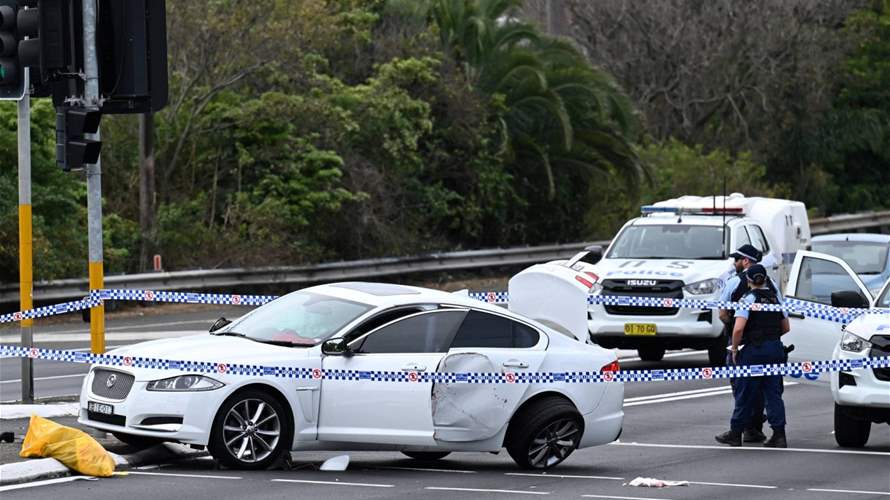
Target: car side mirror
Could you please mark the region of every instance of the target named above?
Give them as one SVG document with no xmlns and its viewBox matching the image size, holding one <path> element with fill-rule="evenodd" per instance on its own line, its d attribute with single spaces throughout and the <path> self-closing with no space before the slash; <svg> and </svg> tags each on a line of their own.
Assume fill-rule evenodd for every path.
<svg viewBox="0 0 890 500">
<path fill-rule="evenodd" d="M 210 327 L 208 331 L 212 333 L 226 326 L 227 325 L 233 322 L 223 317 L 219 317 Z"/>
<path fill-rule="evenodd" d="M 323 342 L 321 349 L 323 354 L 333 356 L 338 356 L 351 357 L 354 353 L 348 344 L 345 338 L 340 337 L 336 337 Z"/>
<path fill-rule="evenodd" d="M 834 307 L 859 308 L 869 308 L 869 301 L 859 290 L 850 290 L 846 291 L 831 292 L 831 305 Z"/>
<path fill-rule="evenodd" d="M 603 247 L 600 245 L 592 245 L 585 248 L 588 253 L 582 260 L 591 264 L 596 264 L 602 259 L 603 255 Z"/>
</svg>

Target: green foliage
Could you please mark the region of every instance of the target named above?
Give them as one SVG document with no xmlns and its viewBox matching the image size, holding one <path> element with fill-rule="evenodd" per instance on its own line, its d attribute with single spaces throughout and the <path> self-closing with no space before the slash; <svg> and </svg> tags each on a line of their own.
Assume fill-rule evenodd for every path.
<svg viewBox="0 0 890 500">
<path fill-rule="evenodd" d="M 746 152 L 735 155 L 721 149 L 705 152 L 701 144 L 691 147 L 674 138 L 660 143 L 652 142 L 638 147 L 638 153 L 641 160 L 652 167 L 653 182 L 641 190 L 638 203 L 623 190 L 592 190 L 590 196 L 598 202 L 587 216 L 589 238 L 610 238 L 629 218 L 637 216 L 640 205 L 668 199 L 683 195 L 709 196 L 722 194 L 725 186 L 726 193 L 740 192 L 748 196 L 787 197 L 791 188 L 786 185 L 773 185 L 768 182 L 766 166 L 754 160 L 751 153 Z"/>
</svg>

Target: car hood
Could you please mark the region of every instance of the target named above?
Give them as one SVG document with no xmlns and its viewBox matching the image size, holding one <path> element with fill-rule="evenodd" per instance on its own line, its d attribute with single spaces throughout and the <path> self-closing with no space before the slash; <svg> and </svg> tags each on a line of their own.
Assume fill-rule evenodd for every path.
<svg viewBox="0 0 890 500">
<path fill-rule="evenodd" d="M 725 279 L 732 275 L 733 269 L 729 260 L 686 260 L 664 259 L 604 259 L 594 265 L 589 266 L 588 270 L 596 274 L 601 280 L 608 279 L 646 279 L 669 280 L 681 280 L 686 284 L 692 283 L 707 279 L 716 278 Z"/>
<path fill-rule="evenodd" d="M 233 364 L 244 364 L 270 366 L 291 366 L 295 360 L 306 358 L 312 348 L 279 346 L 261 343 L 242 338 L 227 336 L 216 336 L 207 334 L 185 337 L 156 340 L 112 350 L 108 354 L 117 356 L 151 358 L 167 360 Z M 160 372 L 169 373 L 172 377 L 179 370 L 138 369 L 125 368 L 130 371 L 139 372 L 136 377 L 153 376 Z"/>
</svg>

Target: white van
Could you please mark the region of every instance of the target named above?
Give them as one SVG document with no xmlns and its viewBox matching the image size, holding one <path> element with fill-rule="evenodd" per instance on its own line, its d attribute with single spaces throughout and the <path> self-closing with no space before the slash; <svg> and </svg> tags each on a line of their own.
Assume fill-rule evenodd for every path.
<svg viewBox="0 0 890 500">
<path fill-rule="evenodd" d="M 595 252 L 569 263 L 578 271 L 586 273 L 591 279 L 590 293 L 601 295 L 715 300 L 719 298 L 726 279 L 734 273 L 730 253 L 744 244 L 751 244 L 763 252 L 763 263 L 774 280 L 784 286 L 795 253 L 809 244 L 810 230 L 805 206 L 802 202 L 765 198 L 749 198 L 736 193 L 728 196 L 701 197 L 687 196 L 642 207 L 641 216 L 626 223 L 599 260 Z M 666 350 L 687 348 L 708 349 L 710 363 L 717 365 L 724 363 L 726 341 L 717 311 L 660 307 L 589 305 L 588 310 L 588 329 L 593 341 L 605 347 L 637 349 L 643 360 L 656 361 L 662 358 Z"/>
</svg>

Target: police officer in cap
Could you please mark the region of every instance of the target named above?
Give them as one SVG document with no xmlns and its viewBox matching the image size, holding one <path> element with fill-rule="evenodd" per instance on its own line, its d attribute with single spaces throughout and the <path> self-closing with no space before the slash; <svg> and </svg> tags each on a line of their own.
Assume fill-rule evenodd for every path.
<svg viewBox="0 0 890 500">
<path fill-rule="evenodd" d="M 762 258 L 762 253 L 757 248 L 750 244 L 744 244 L 729 256 L 734 257 L 734 267 L 736 274 L 729 278 L 724 285 L 720 300 L 724 302 L 738 302 L 749 291 L 747 279 L 745 279 L 745 271 L 753 265 L 759 263 Z M 765 441 L 766 437 L 762 431 L 762 426 L 766 419 L 764 415 L 764 404 L 762 398 L 756 398 L 753 404 L 753 417 L 750 424 L 743 432 L 743 441 L 759 443 Z M 721 309 L 719 315 L 724 325 L 724 334 L 727 341 L 727 351 L 731 342 L 732 330 L 734 323 L 735 311 L 731 309 Z M 779 297 L 781 304 L 781 294 L 773 281 L 769 278 L 768 285 Z M 730 382 L 734 395 L 736 389 L 735 380 L 730 378 Z M 727 365 L 731 364 L 731 353 L 727 352 Z"/>
<path fill-rule="evenodd" d="M 731 343 L 731 360 L 734 365 L 757 365 L 783 363 L 785 359 L 784 346 L 779 338 L 791 329 L 786 312 L 761 310 L 753 308 L 736 311 Z M 716 441 L 733 446 L 742 446 L 742 431 L 750 424 L 756 399 L 762 396 L 765 403 L 768 421 L 773 430 L 772 436 L 763 444 L 767 447 L 787 448 L 785 430 L 785 410 L 782 398 L 783 387 L 781 375 L 768 376 L 739 378 L 735 382 L 735 406 L 730 422 L 730 430 L 715 437 Z M 778 294 L 767 285 L 769 279 L 763 266 L 756 264 L 747 269 L 745 275 L 750 291 L 742 297 L 741 302 L 747 304 L 780 304 Z"/>
</svg>

